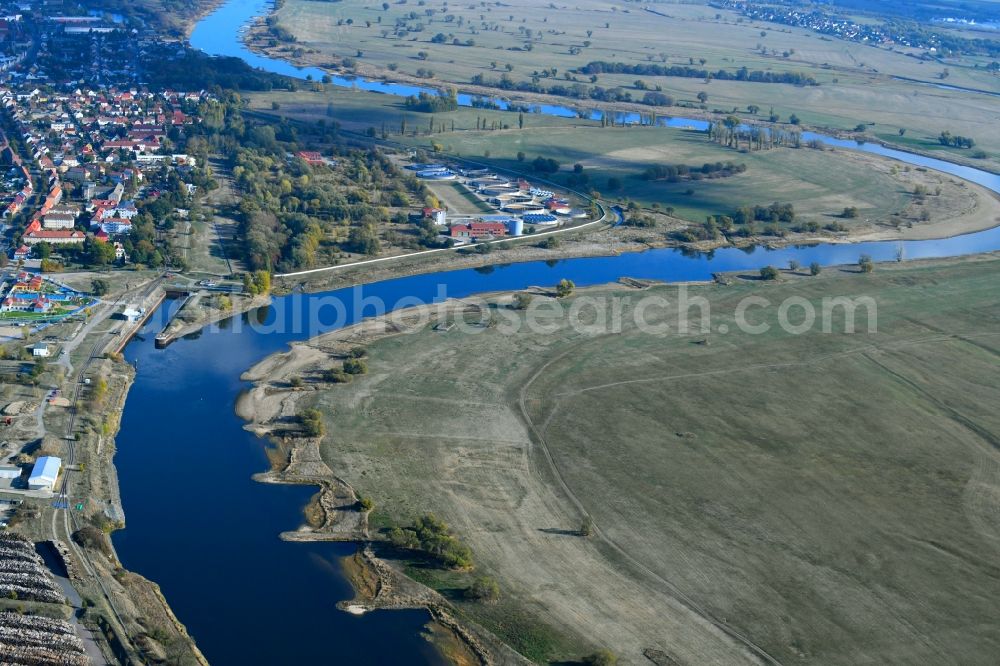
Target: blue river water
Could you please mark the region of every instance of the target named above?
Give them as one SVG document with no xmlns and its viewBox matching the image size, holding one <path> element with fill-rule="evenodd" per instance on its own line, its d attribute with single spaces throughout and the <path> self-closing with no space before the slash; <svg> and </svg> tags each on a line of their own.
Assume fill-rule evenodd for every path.
<svg viewBox="0 0 1000 666">
<path fill-rule="evenodd" d="M 390 309 L 413 298 L 427 303 L 442 295 L 462 297 L 486 291 L 519 289 L 570 278 L 580 286 L 610 282 L 622 276 L 678 281 L 708 279 L 715 271 L 755 271 L 765 265 L 782 266 L 793 258 L 805 266 L 814 260 L 824 265 L 852 263 L 864 252 L 878 261 L 964 255 L 1000 249 L 1000 228 L 943 240 L 818 245 L 777 249 L 721 249 L 707 255 L 664 249 L 618 256 L 526 263 L 412 276 L 320 294 L 294 294 L 276 299 L 272 305 L 223 323 L 219 328 L 177 342 L 163 350 L 155 349 L 153 338 L 177 303 L 165 305 L 125 349 L 126 360 L 137 365 L 136 379 L 126 402 L 115 460 L 128 527 L 113 536 L 123 564 L 158 583 L 175 612 L 213 664 L 439 664 L 442 660 L 420 634 L 428 615 L 422 611 L 379 612 L 357 617 L 336 610 L 335 603 L 352 595 L 336 559 L 355 550 L 351 544 L 283 543 L 277 535 L 302 523 L 302 508 L 315 489 L 309 487 L 265 485 L 252 482 L 251 475 L 267 468 L 265 442 L 244 431 L 232 408 L 245 385 L 238 376 L 253 364 L 297 340 L 349 323 L 373 311 L 354 312 L 361 299 L 379 299 Z M 198 25 L 191 39 L 196 46 L 217 45 L 208 52 L 245 57 L 252 65 L 303 77 L 307 71 L 247 53 L 239 42 L 238 28 L 267 5 L 263 0 L 232 0 Z M 860 149 L 954 174 L 1000 191 L 1000 176 L 870 145 Z M 304 327 L 301 317 L 321 299 L 342 301 L 347 319 L 329 318 Z M 856 144 L 822 137 L 827 142 L 854 148 Z"/>
</svg>

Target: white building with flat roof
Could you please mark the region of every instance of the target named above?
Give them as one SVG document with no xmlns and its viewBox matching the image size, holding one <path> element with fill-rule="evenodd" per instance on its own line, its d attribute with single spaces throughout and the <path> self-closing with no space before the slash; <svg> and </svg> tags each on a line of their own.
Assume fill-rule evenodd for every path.
<svg viewBox="0 0 1000 666">
<path fill-rule="evenodd" d="M 30 490 L 45 490 L 52 491 L 54 490 L 61 466 L 61 459 L 53 456 L 44 456 L 37 459 L 28 480 L 28 486 Z"/>
<path fill-rule="evenodd" d="M 10 465 L 0 465 L 0 479 L 16 479 L 20 477 L 22 473 L 21 467 Z"/>
</svg>

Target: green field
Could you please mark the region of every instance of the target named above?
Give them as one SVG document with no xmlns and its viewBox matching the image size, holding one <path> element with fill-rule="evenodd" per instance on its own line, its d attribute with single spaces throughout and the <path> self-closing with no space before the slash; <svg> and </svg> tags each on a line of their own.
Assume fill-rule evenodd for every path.
<svg viewBox="0 0 1000 666">
<path fill-rule="evenodd" d="M 824 224 L 836 218 L 846 206 L 857 206 L 866 218 L 884 218 L 904 207 L 909 198 L 904 185 L 879 170 L 862 167 L 845 153 L 785 149 L 744 154 L 709 142 L 703 133 L 663 128 L 591 128 L 570 126 L 534 128 L 504 132 L 465 132 L 433 136 L 429 139 L 443 144 L 447 152 L 484 160 L 509 169 L 531 171 L 530 163 L 536 156 L 550 157 L 562 164 L 562 174 L 555 179 L 564 181 L 575 163 L 581 164 L 589 178 L 586 188 L 596 190 L 606 197 L 635 200 L 647 206 L 655 203 L 674 209 L 677 216 L 701 223 L 707 215 L 729 214 L 741 205 L 769 204 L 774 201 L 791 202 L 803 219 L 815 219 Z M 692 182 L 647 181 L 639 177 L 647 167 L 659 164 L 683 164 L 698 167 L 707 162 L 730 162 L 747 164 L 747 172 L 730 177 Z M 611 189 L 608 182 L 615 177 L 621 184 L 620 189 Z M 526 154 L 523 164 L 516 159 L 519 152 Z M 426 147 L 428 140 L 408 141 Z"/>
<path fill-rule="evenodd" d="M 390 98 L 378 94 L 340 91 L 311 92 L 301 91 L 252 94 L 250 108 L 306 121 L 333 120 L 358 133 L 374 127 L 380 136 L 384 126 L 388 140 L 428 150 L 436 143 L 447 152 L 531 175 L 531 161 L 538 156 L 556 159 L 562 167 L 559 174 L 547 178 L 566 184 L 575 163 L 582 164 L 589 182 L 574 187 L 585 191 L 596 190 L 609 199 L 622 198 L 673 208 L 677 216 L 702 223 L 708 215 L 729 214 L 740 205 L 765 205 L 777 201 L 792 203 L 802 220 L 813 220 L 824 226 L 833 221 L 852 227 L 869 220 L 882 221 L 906 207 L 912 186 L 891 173 L 890 162 L 864 158 L 849 152 L 784 149 L 747 153 L 713 144 L 703 133 L 679 129 L 640 127 L 601 127 L 599 122 L 525 114 L 523 131 L 516 128 L 516 114 L 469 109 L 431 115 L 408 112 Z M 730 162 L 747 164 L 746 172 L 732 177 L 673 183 L 643 180 L 640 176 L 647 167 L 662 164 L 684 164 L 698 168 L 705 163 Z M 515 126 L 506 130 L 475 130 L 480 119 Z M 856 206 L 861 214 L 857 220 L 839 219 L 844 207 Z M 433 120 L 435 127 L 445 126 L 444 132 L 427 133 Z M 608 188 L 612 177 L 620 183 L 619 189 Z M 518 161 L 518 153 L 524 153 L 525 162 Z M 406 134 L 398 133 L 405 122 Z"/>
<path fill-rule="evenodd" d="M 643 650 L 658 649 L 683 664 L 751 662 L 745 647 L 719 626 L 741 634 L 782 663 L 990 663 L 1000 649 L 994 619 L 1000 612 L 1000 528 L 995 517 L 1000 478 L 997 368 L 1000 357 L 1000 258 L 879 266 L 873 275 L 827 268 L 819 278 L 786 275 L 775 285 L 741 280 L 730 286 L 695 286 L 688 296 L 708 299 L 710 333 L 651 335 L 632 324 L 642 297 L 679 298 L 673 286 L 642 291 L 613 288 L 581 292 L 562 305 L 565 315 L 578 299 L 626 297 L 622 331 L 571 329 L 564 315 L 543 317 L 550 330 L 512 332 L 507 326 L 526 317 L 499 304 L 490 308 L 495 326 L 423 331 L 376 341 L 368 347 L 370 373 L 346 385 L 327 385 L 301 399 L 322 409 L 328 433 L 321 452 L 329 467 L 375 501 L 379 514 L 401 521 L 430 510 L 445 519 L 473 549 L 478 571 L 499 578 L 505 599 L 496 607 L 461 600 L 470 575 L 419 574 L 453 599 L 463 613 L 486 624 L 537 661 L 575 659 L 604 645 L 630 663 L 643 663 Z M 822 298 L 869 296 L 877 305 L 877 332 L 871 332 L 861 308 L 857 334 L 845 334 L 843 311 L 799 335 L 778 327 L 778 304 L 792 295 L 820 309 Z M 771 330 L 757 335 L 739 331 L 733 314 L 746 296 L 764 297 L 772 303 L 749 317 L 751 324 L 768 323 Z M 647 323 L 677 325 L 674 309 L 645 309 Z M 592 515 L 597 533 L 588 539 L 576 534 L 583 515 Z M 594 308 L 577 310 L 583 323 L 594 323 Z"/>
<path fill-rule="evenodd" d="M 281 46 L 286 57 L 299 48 L 301 59 L 320 65 L 336 64 L 349 57 L 363 64 L 362 71 L 389 76 L 414 76 L 421 70 L 433 72 L 427 83 L 467 85 L 477 74 L 494 81 L 506 72 L 514 81 L 527 81 L 536 75 L 547 87 L 555 83 L 597 85 L 608 89 L 620 87 L 641 99 L 637 78 L 673 97 L 676 103 L 698 106 L 697 93 L 708 93 L 707 109 L 729 111 L 752 104 L 788 119 L 794 112 L 806 123 L 850 130 L 860 123 L 873 123 L 868 132 L 892 135 L 901 127 L 921 136 L 935 137 L 943 130 L 975 138 L 988 152 L 1000 151 L 1000 135 L 993 131 L 997 98 L 894 80 L 895 75 L 935 83 L 947 68 L 947 85 L 997 91 L 999 81 L 974 58 L 938 62 L 921 60 L 915 50 L 869 46 L 828 37 L 802 29 L 748 21 L 734 13 L 700 4 L 658 3 L 654 14 L 637 6 L 620 6 L 600 0 L 587 0 L 555 10 L 549 5 L 519 0 L 499 6 L 458 5 L 432 0 L 419 5 L 392 3 L 388 9 L 354 0 L 334 3 L 288 0 L 278 12 L 279 25 L 297 37 L 294 45 Z M 690 61 L 710 69 L 804 72 L 822 83 L 817 87 L 669 77 L 601 74 L 596 82 L 569 72 L 592 61 L 688 65 Z M 444 43 L 433 42 L 437 34 L 445 37 Z M 955 150 L 954 154 L 967 156 L 969 151 Z"/>
</svg>

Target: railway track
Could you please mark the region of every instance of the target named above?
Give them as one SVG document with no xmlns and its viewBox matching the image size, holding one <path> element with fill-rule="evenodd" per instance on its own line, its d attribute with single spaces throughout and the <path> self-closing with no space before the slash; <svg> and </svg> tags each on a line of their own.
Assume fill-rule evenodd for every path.
<svg viewBox="0 0 1000 666">
<path fill-rule="evenodd" d="M 85 384 L 86 376 L 93 362 L 101 357 L 110 337 L 119 334 L 121 329 L 99 332 L 83 363 L 76 374 L 74 391 L 70 408 L 70 417 L 64 437 L 67 449 L 66 460 L 66 469 L 53 506 L 58 510 L 53 514 L 52 533 L 54 538 L 58 540 L 60 536 L 56 521 L 61 509 L 64 540 L 74 552 L 89 576 L 95 579 L 120 626 L 125 629 L 126 625 L 113 597 L 84 550 L 79 548 L 72 538 L 72 534 L 80 527 L 78 519 L 72 508 L 71 494 L 72 488 L 69 467 L 76 465 L 76 440 L 74 434 L 79 403 Z M 165 276 L 160 276 L 149 283 L 141 292 L 139 296 L 140 302 L 144 302 L 164 281 Z M 137 291 L 125 292 L 111 305 L 112 311 L 127 299 L 132 300 Z M 120 637 L 126 644 L 131 643 L 124 631 Z"/>
</svg>

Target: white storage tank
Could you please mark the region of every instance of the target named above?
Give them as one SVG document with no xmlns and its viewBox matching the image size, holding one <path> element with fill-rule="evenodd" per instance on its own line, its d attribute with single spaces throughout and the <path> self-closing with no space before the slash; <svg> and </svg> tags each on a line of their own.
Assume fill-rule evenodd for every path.
<svg viewBox="0 0 1000 666">
<path fill-rule="evenodd" d="M 508 224 L 509 233 L 513 236 L 522 236 L 524 233 L 524 224 L 523 220 L 519 219 L 512 219 Z"/>
</svg>

